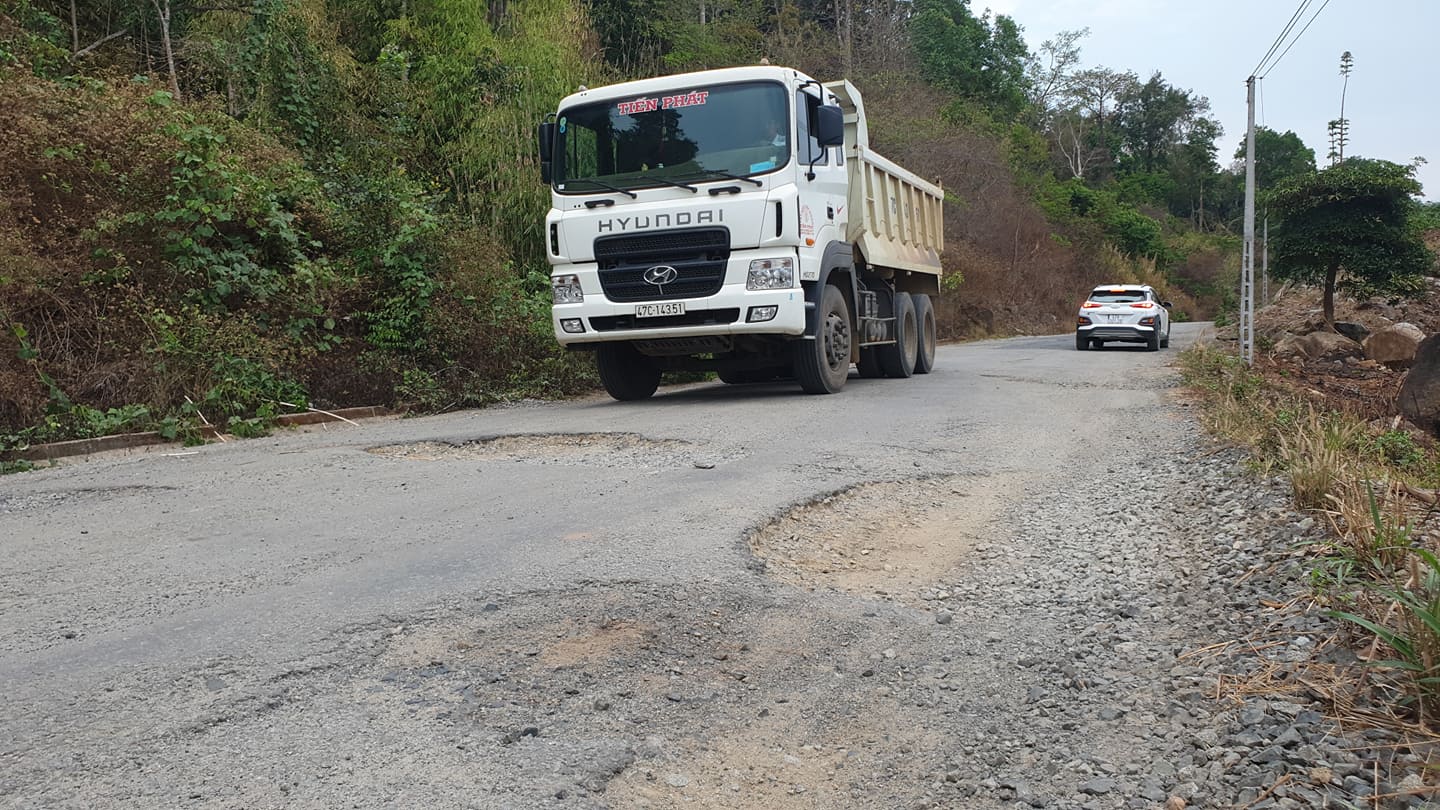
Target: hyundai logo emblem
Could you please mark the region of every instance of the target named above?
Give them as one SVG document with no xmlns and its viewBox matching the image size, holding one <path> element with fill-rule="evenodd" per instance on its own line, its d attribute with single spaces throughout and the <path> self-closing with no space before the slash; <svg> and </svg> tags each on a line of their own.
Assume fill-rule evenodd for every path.
<svg viewBox="0 0 1440 810">
<path fill-rule="evenodd" d="M 649 267 L 644 274 L 644 280 L 649 284 L 660 286 L 672 283 L 678 278 L 678 272 L 675 267 L 664 265 Z"/>
</svg>

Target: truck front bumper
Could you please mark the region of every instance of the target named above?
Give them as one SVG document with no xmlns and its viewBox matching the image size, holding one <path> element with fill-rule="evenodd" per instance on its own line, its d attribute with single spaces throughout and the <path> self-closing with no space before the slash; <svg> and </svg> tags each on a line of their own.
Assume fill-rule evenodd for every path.
<svg viewBox="0 0 1440 810">
<path fill-rule="evenodd" d="M 602 293 L 594 265 L 577 265 L 553 268 L 553 275 L 572 274 L 580 276 L 584 302 L 552 305 L 552 326 L 557 339 L 562 345 L 707 336 L 745 335 L 774 335 L 799 336 L 804 334 L 806 321 L 806 299 L 801 287 L 765 290 L 747 290 L 745 285 L 749 263 L 748 259 L 741 261 L 732 259 L 724 283 L 716 294 L 704 297 L 637 302 L 612 302 Z M 651 314 L 655 304 L 684 306 L 681 314 Z"/>
</svg>

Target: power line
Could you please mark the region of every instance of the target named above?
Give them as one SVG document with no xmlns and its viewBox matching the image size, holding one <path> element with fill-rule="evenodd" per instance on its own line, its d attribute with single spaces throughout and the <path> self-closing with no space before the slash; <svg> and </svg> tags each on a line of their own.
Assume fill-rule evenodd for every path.
<svg viewBox="0 0 1440 810">
<path fill-rule="evenodd" d="M 1330 0 L 1325 1 L 1295 37 L 1290 42 L 1290 43 L 1267 69 L 1266 75 L 1276 67 L 1288 52 L 1293 45 L 1300 39 L 1319 15 L 1325 8 L 1329 4 Z"/>
<path fill-rule="evenodd" d="M 1296 23 L 1303 15 L 1313 0 L 1302 0 L 1287 24 L 1251 73 L 1251 75 L 1258 75 L 1269 59 L 1276 51 L 1294 27 Z"/>
</svg>

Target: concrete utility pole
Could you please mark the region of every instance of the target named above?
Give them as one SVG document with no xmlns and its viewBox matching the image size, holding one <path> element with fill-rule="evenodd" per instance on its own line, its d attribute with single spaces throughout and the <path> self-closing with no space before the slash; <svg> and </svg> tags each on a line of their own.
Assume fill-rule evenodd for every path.
<svg viewBox="0 0 1440 810">
<path fill-rule="evenodd" d="M 1246 365 L 1253 365 L 1254 335 L 1254 277 L 1255 231 L 1255 91 L 1256 77 L 1252 75 L 1247 80 L 1247 120 L 1245 197 L 1244 212 L 1244 242 L 1241 279 L 1239 329 L 1241 355 Z"/>
<path fill-rule="evenodd" d="M 1261 298 L 1262 306 L 1270 304 L 1268 264 L 1268 215 L 1263 218 L 1262 245 L 1262 269 L 1261 274 L 1262 282 L 1262 293 Z"/>
</svg>

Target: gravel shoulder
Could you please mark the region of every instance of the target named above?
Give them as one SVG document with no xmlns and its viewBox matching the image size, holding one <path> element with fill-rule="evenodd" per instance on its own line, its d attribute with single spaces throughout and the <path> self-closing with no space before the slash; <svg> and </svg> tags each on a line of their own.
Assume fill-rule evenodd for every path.
<svg viewBox="0 0 1440 810">
<path fill-rule="evenodd" d="M 642 408 L 596 402 L 486 412 L 384 426 L 358 438 L 288 437 L 271 446 L 204 454 L 210 479 L 271 501 L 280 528 L 177 518 L 195 492 L 154 458 L 69 469 L 0 488 L 0 535 L 20 562 L 7 574 L 0 633 L 8 691 L 0 700 L 0 807 L 87 807 L 862 808 L 1403 807 L 1412 800 L 1368 798 L 1402 789 L 1408 763 L 1379 759 L 1388 737 L 1343 738 L 1306 685 L 1273 674 L 1310 658 L 1325 628 L 1300 610 L 1306 586 L 1298 544 L 1318 538 L 1313 522 L 1291 513 L 1279 484 L 1246 476 L 1242 456 L 1210 446 L 1187 417 L 1173 371 L 1143 352 L 1062 353 L 1065 336 L 944 347 L 951 374 L 801 401 L 779 388 L 686 387 Z M 236 557 L 220 549 L 165 565 L 172 548 L 129 531 L 102 535 L 113 547 L 53 541 L 96 523 L 114 497 L 137 500 L 156 534 L 190 533 L 202 543 L 257 534 L 275 547 Z M 824 442 L 824 416 L 849 407 L 912 414 L 915 420 L 844 445 Z M 1096 459 L 1097 438 L 1120 434 L 1143 453 Z M 277 500 L 274 479 L 311 489 L 298 510 Z M 588 514 L 541 512 L 548 487 Z M 406 532 L 386 524 L 395 508 L 431 517 Z M 375 503 L 375 512 L 349 517 L 325 503 Z M 398 499 L 388 488 L 424 483 L 435 492 Z M 137 512 L 115 509 L 111 522 L 129 526 Z M 262 476 L 233 475 L 254 456 Z M 275 453 L 294 451 L 289 468 L 274 467 Z M 797 446 L 828 448 L 806 460 Z"/>
</svg>

